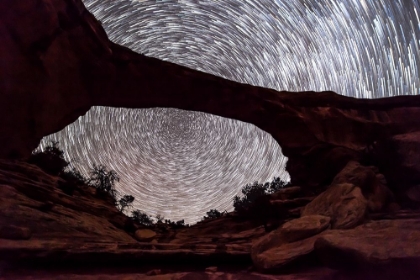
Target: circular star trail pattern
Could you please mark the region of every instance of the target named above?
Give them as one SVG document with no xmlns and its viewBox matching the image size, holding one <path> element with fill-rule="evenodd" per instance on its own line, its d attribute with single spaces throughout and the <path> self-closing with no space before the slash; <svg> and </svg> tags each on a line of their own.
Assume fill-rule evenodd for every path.
<svg viewBox="0 0 420 280">
<path fill-rule="evenodd" d="M 41 146 L 45 147 L 51 141 L 60 141 L 61 145 L 72 165 L 87 175 L 91 166 L 101 163 L 117 172 L 122 180 L 115 186 L 121 194 L 132 194 L 135 198 L 133 209 L 139 209 L 153 216 L 159 214 L 174 221 L 185 219 L 186 224 L 199 221 L 210 209 L 232 210 L 233 198 L 245 184 L 255 181 L 269 181 L 275 176 L 281 176 L 285 180 L 289 180 L 288 174 L 284 171 L 286 159 L 282 156 L 281 149 L 272 137 L 253 125 L 208 114 L 167 108 L 147 109 L 134 109 L 99 107 L 94 107 L 87 114 L 57 133 L 44 138 Z"/>
<path fill-rule="evenodd" d="M 362 98 L 370 98 L 408 94 L 419 94 L 419 77 L 420 1 L 416 0 L 228 0 L 164 0 L 160 1 L 118 0 L 111 1 L 97 0 L 84 0 L 85 5 L 102 23 L 111 40 L 141 53 L 241 82 L 281 90 L 298 91 L 313 90 L 317 91 L 332 90 L 340 94 Z"/>
<path fill-rule="evenodd" d="M 407 94 L 416 96 L 420 91 L 419 70 L 420 9 L 418 0 L 348 0 L 338 1 L 296 0 L 292 1 L 266 0 L 177 0 L 145 1 L 113 0 L 84 0 L 85 5 L 102 23 L 111 40 L 144 54 L 241 82 L 280 90 L 299 91 L 312 90 L 317 91 L 332 90 L 340 94 L 361 98 L 375 98 Z M 118 171 L 122 179 L 117 187 L 123 193 L 133 194 L 136 198 L 136 207 L 153 215 L 160 214 L 175 220 L 184 218 L 188 222 L 198 221 L 208 209 L 231 210 L 232 198 L 244 184 L 257 180 L 266 181 L 275 176 L 288 178 L 284 168 L 285 161 L 278 146 L 270 136 L 251 125 L 210 115 L 170 109 L 129 110 L 97 107 L 61 132 L 43 140 L 58 139 L 70 157 L 79 159 L 77 165 L 85 171 L 93 163 L 102 163 Z"/>
</svg>

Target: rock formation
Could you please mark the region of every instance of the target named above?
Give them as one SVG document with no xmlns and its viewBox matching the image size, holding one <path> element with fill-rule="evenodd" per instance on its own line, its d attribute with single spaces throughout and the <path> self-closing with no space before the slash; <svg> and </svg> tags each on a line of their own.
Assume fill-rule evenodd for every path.
<svg viewBox="0 0 420 280">
<path fill-rule="evenodd" d="M 276 279 L 243 268 L 233 273 L 217 265 L 238 263 L 263 272 L 294 270 L 292 277 L 319 279 L 414 279 L 419 275 L 420 251 L 420 214 L 412 209 L 420 206 L 420 96 L 405 96 L 374 100 L 361 100 L 340 96 L 332 92 L 287 93 L 241 84 L 141 55 L 110 42 L 100 24 L 85 8 L 80 0 L 2 0 L 0 4 L 0 107 L 2 114 L 0 121 L 0 223 L 0 276 L 7 265 L 26 265 L 33 262 L 45 265 L 94 263 L 99 271 L 95 275 L 100 277 L 109 264 L 128 264 L 138 268 L 139 264 L 176 262 L 192 264 L 206 263 L 201 271 L 171 272 L 160 267 L 153 267 L 132 277 L 158 277 L 162 279 Z M 270 211 L 277 213 L 279 227 L 268 234 L 260 224 L 229 214 L 217 219 L 205 221 L 190 228 L 164 232 L 141 227 L 118 211 L 112 201 L 97 197 L 91 188 L 78 187 L 69 191 L 72 185 L 61 178 L 47 174 L 33 165 L 12 158 L 27 158 L 43 136 L 58 131 L 85 113 L 93 105 L 136 108 L 169 107 L 206 112 L 255 124 L 272 135 L 279 143 L 289 160 L 287 167 L 295 186 L 274 194 L 267 199 Z M 18 270 L 11 268 L 10 279 L 22 278 L 25 274 L 16 274 Z M 308 273 L 299 270 L 313 264 Z M 64 272 L 63 280 L 73 278 Z M 120 275 L 104 279 L 118 279 Z"/>
<path fill-rule="evenodd" d="M 160 107 L 171 107 L 205 112 L 252 123 L 271 134 L 278 142 L 289 159 L 287 168 L 294 183 L 309 186 L 327 185 L 349 160 L 361 160 L 362 151 L 382 141 L 397 145 L 408 141 L 418 149 L 420 124 L 420 98 L 416 96 L 407 96 L 376 100 L 361 100 L 340 96 L 332 92 L 316 93 L 312 92 L 298 93 L 280 92 L 238 83 L 138 54 L 110 42 L 100 24 L 85 8 L 81 0 L 49 0 L 21 1 L 5 0 L 0 3 L 0 36 L 2 40 L 0 72 L 1 111 L 3 116 L 0 120 L 0 158 L 25 157 L 36 147 L 42 137 L 63 128 L 95 105 L 137 108 Z M 413 170 L 412 177 L 400 176 L 388 168 L 392 185 L 401 180 L 409 181 L 409 185 L 420 184 L 420 180 L 411 166 L 406 166 L 404 170 Z M 398 160 L 402 160 L 409 155 L 403 149 L 397 149 Z M 412 155 L 411 161 L 415 163 L 419 156 Z"/>
<path fill-rule="evenodd" d="M 260 223 L 229 213 L 215 219 L 209 219 L 187 228 L 177 229 L 163 229 L 157 225 L 150 228 L 135 223 L 116 208 L 114 202 L 95 192 L 94 188 L 82 185 L 73 185 L 73 192 L 67 192 L 61 188 L 63 178 L 49 175 L 36 166 L 20 161 L 0 160 L 0 264 L 0 279 L 98 279 L 158 279 L 193 279 L 400 279 L 417 279 L 420 272 L 418 264 L 420 260 L 420 212 L 401 210 L 394 213 L 371 213 L 361 195 L 361 190 L 347 181 L 330 187 L 314 199 L 306 197 L 306 205 L 289 202 L 304 195 L 298 187 L 288 187 L 270 196 L 270 200 L 287 207 L 293 213 L 300 209 L 303 216 L 283 219 L 280 227 L 267 234 Z M 360 204 L 368 212 L 362 221 L 359 215 Z M 322 211 L 323 215 L 313 213 Z M 330 203 L 332 207 L 324 207 Z"/>
</svg>

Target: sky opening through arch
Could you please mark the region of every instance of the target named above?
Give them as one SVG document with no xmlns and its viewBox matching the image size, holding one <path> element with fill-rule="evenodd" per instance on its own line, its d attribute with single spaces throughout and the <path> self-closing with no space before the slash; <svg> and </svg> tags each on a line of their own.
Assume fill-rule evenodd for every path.
<svg viewBox="0 0 420 280">
<path fill-rule="evenodd" d="M 299 91 L 312 90 L 317 91 L 332 90 L 340 94 L 361 98 L 375 98 L 407 94 L 416 95 L 420 93 L 420 47 L 420 2 L 416 0 L 294 0 L 287 1 L 269 0 L 113 0 L 83 0 L 84 4 L 101 22 L 111 40 L 144 54 L 237 81 L 280 90 Z M 285 161 L 278 146 L 271 137 L 251 125 L 206 114 L 169 109 L 130 110 L 125 109 L 97 107 L 61 132 L 45 138 L 42 145 L 52 138 L 58 140 L 71 158 L 77 158 L 81 168 L 86 170 L 93 163 L 101 163 L 118 171 L 122 179 L 118 187 L 121 192 L 136 196 L 136 207 L 152 215 L 159 214 L 174 220 L 184 219 L 189 223 L 197 221 L 210 209 L 232 210 L 232 198 L 244 184 L 257 180 L 269 180 L 274 176 L 289 177 L 284 171 Z"/>
</svg>

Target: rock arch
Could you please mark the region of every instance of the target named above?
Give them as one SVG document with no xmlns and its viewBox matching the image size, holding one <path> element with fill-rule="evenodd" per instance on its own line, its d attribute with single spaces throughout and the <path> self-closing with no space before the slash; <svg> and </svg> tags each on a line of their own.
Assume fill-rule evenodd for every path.
<svg viewBox="0 0 420 280">
<path fill-rule="evenodd" d="M 360 157 L 361 151 L 373 141 L 396 134 L 420 130 L 420 97 L 408 96 L 377 100 L 361 100 L 340 96 L 332 92 L 315 93 L 311 92 L 295 93 L 281 92 L 238 83 L 138 54 L 109 41 L 99 22 L 86 10 L 81 0 L 45 0 L 23 1 L 5 0 L 0 2 L 0 36 L 2 43 L 0 47 L 0 84 L 2 117 L 0 121 L 0 158 L 27 157 L 43 136 L 58 131 L 95 105 L 135 108 L 168 107 L 200 111 L 252 123 L 271 134 L 280 144 L 285 155 L 289 157 L 288 170 L 296 184 L 318 185 L 330 180 L 344 162 Z M 313 166 L 322 165 L 327 174 L 322 174 Z M 331 168 L 327 173 L 324 168 Z"/>
</svg>

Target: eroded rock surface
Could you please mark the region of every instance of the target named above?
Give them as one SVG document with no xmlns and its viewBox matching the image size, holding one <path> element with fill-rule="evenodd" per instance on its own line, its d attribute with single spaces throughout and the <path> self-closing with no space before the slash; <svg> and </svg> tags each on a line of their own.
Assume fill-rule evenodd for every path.
<svg viewBox="0 0 420 280">
<path fill-rule="evenodd" d="M 139 241 L 146 242 L 151 241 L 156 237 L 157 233 L 149 229 L 138 229 L 135 233 L 135 238 Z"/>
<path fill-rule="evenodd" d="M 332 228 L 339 229 L 351 228 L 361 223 L 365 218 L 367 207 L 367 202 L 360 188 L 352 184 L 346 183 L 329 186 L 327 190 L 318 196 L 303 208 L 302 212 L 302 216 L 315 215 L 322 215 L 330 217 Z"/>
<path fill-rule="evenodd" d="M 137 224 L 129 223 L 130 219 L 119 212 L 112 201 L 95 193 L 94 189 L 78 185 L 69 196 L 60 187 L 61 178 L 46 174 L 37 167 L 23 162 L 1 160 L 0 165 L 0 234 L 0 279 L 96 279 L 100 277 L 105 279 L 243 279 L 368 279 L 404 275 L 404 279 L 415 279 L 418 275 L 416 268 L 420 257 L 418 245 L 420 233 L 420 214 L 411 210 L 402 210 L 395 213 L 376 213 L 370 217 L 376 219 L 351 229 L 330 229 L 335 216 L 309 215 L 298 218 L 291 217 L 276 230 L 266 234 L 263 226 L 257 222 L 238 217 L 236 213 L 229 213 L 217 219 L 203 221 L 189 228 L 177 229 L 164 229 L 157 227 L 146 229 Z M 350 201 L 355 198 L 353 191 L 357 188 L 350 184 L 339 184 L 337 190 L 340 195 L 326 195 L 322 193 L 314 201 L 323 196 L 326 203 L 332 203 L 334 211 L 338 209 L 331 198 L 335 198 L 345 206 L 342 211 L 330 213 L 348 213 L 350 209 L 343 198 L 350 194 Z M 150 242 L 137 242 L 136 233 L 149 234 L 147 239 L 154 237 Z M 303 197 L 276 197 L 297 200 Z M 354 269 L 348 277 L 347 265 Z M 73 272 L 76 266 L 81 269 L 79 274 Z M 255 270 L 261 271 L 269 275 L 257 274 Z M 281 193 L 285 193 L 295 191 L 283 189 Z M 388 271 L 389 263 L 395 271 Z M 208 268 L 216 265 L 218 270 Z M 320 207 L 328 212 L 330 208 Z M 288 204 L 293 209 L 296 204 Z M 32 268 L 27 264 L 35 264 Z M 362 278 L 367 275 L 372 278 Z"/>
<path fill-rule="evenodd" d="M 256 267 L 258 269 L 265 271 L 275 270 L 280 268 L 299 258 L 305 256 L 313 251 L 314 243 L 317 238 L 314 236 L 328 228 L 330 224 L 330 218 L 325 216 L 314 215 L 312 216 L 306 216 L 286 222 L 282 227 L 262 237 L 254 242 L 251 249 L 251 256 Z"/>
<path fill-rule="evenodd" d="M 350 161 L 335 177 L 331 185 L 341 184 L 342 183 L 350 183 L 360 188 L 368 203 L 368 208 L 370 212 L 376 212 L 389 210 L 390 204 L 395 202 L 395 198 L 393 192 L 387 187 L 387 182 L 383 174 L 379 173 L 378 167 L 372 166 L 364 166 L 355 161 Z"/>
<path fill-rule="evenodd" d="M 403 220 L 389 220 L 373 221 L 349 230 L 334 230 L 327 232 L 314 243 L 319 256 L 325 263 L 332 267 L 350 269 L 371 267 L 400 265 L 404 263 L 407 267 L 415 268 L 420 273 L 420 252 L 420 220 L 416 219 L 407 219 Z"/>
<path fill-rule="evenodd" d="M 262 236 L 263 230 L 251 229 L 250 233 L 244 234 L 241 241 L 241 230 L 232 230 L 234 234 L 226 235 L 230 232 L 224 227 L 226 237 L 216 244 L 214 237 L 221 237 L 217 232 L 211 234 L 212 228 L 207 226 L 208 235 L 198 227 L 184 235 L 188 238 L 182 239 L 182 232 L 177 235 L 170 233 L 157 233 L 150 229 L 141 228 L 132 222 L 130 218 L 119 212 L 114 202 L 106 197 L 96 195 L 95 189 L 85 186 L 76 188 L 71 196 L 62 191 L 59 184 L 61 178 L 49 175 L 37 167 L 23 162 L 0 160 L 0 167 L 0 233 L 0 261 L 29 262 L 33 261 L 57 263 L 68 262 L 82 263 L 88 259 L 93 263 L 101 263 L 105 266 L 111 264 L 138 261 L 162 261 L 172 259 L 178 260 L 211 259 L 229 260 L 229 258 L 249 261 L 250 235 Z M 219 221 L 219 228 L 223 227 L 223 221 Z M 148 243 L 154 238 L 156 243 Z M 180 241 L 171 243 L 174 239 Z M 192 236 L 195 240 L 189 240 Z"/>
</svg>

